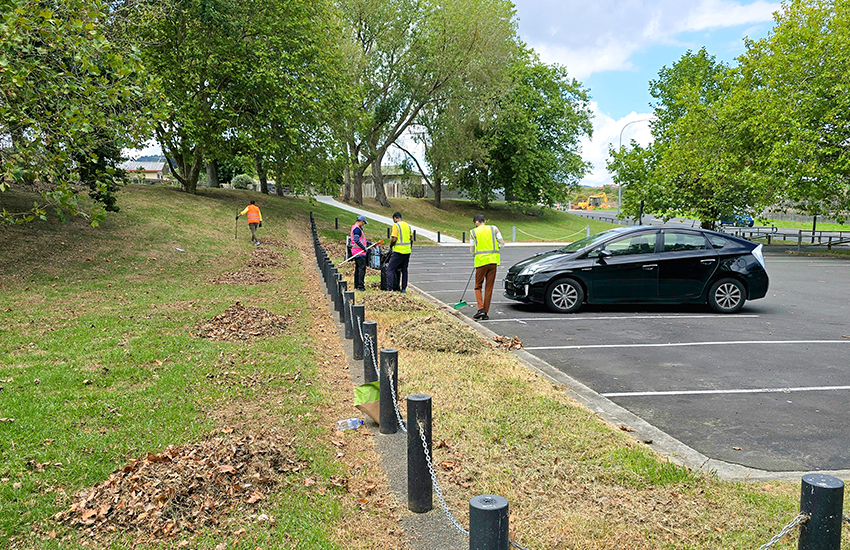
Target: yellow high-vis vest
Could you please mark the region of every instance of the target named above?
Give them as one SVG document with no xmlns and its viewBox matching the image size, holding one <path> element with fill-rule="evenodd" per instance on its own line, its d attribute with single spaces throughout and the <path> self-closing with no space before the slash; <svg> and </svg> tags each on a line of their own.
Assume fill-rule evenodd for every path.
<svg viewBox="0 0 850 550">
<path fill-rule="evenodd" d="M 500 257 L 498 241 L 496 235 L 496 226 L 481 225 L 472 230 L 475 235 L 475 246 L 474 267 L 479 267 L 490 264 L 500 265 Z"/>
<path fill-rule="evenodd" d="M 397 236 L 397 240 L 393 247 L 393 251 L 402 254 L 410 254 L 412 250 L 411 234 L 412 234 L 410 227 L 406 222 L 401 221 L 394 224 L 394 225 L 398 234 Z"/>
</svg>

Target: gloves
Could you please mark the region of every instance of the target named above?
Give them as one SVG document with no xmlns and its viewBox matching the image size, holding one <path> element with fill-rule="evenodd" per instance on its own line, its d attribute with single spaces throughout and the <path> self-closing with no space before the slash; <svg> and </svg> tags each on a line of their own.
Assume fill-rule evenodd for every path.
<svg viewBox="0 0 850 550">
<path fill-rule="evenodd" d="M 239 216 L 240 217 L 238 214 L 235 219 L 238 220 Z"/>
<path fill-rule="evenodd" d="M 261 223 L 260 221 L 258 227 L 262 227 L 263 225 L 262 221 Z"/>
</svg>

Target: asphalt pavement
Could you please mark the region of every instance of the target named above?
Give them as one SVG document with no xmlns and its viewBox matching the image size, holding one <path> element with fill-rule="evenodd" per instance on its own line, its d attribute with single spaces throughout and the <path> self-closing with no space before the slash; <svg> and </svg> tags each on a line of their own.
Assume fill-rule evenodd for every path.
<svg viewBox="0 0 850 550">
<path fill-rule="evenodd" d="M 802 473 L 818 471 L 847 475 L 850 467 L 850 434 L 843 428 L 850 420 L 850 268 L 847 260 L 767 254 L 767 268 L 772 282 L 766 298 L 749 302 L 739 314 L 721 316 L 702 306 L 586 306 L 571 316 L 550 313 L 543 306 L 522 304 L 502 297 L 502 278 L 510 265 L 533 254 L 557 247 L 508 246 L 504 248 L 488 322 L 476 323 L 470 319 L 476 307 L 463 308 L 460 313 L 482 330 L 505 336 L 518 336 L 525 346 L 528 362 L 583 397 L 583 402 L 610 420 L 639 426 L 634 435 L 681 462 L 700 469 L 712 469 L 731 478 L 797 478 Z M 475 305 L 472 285 L 463 293 L 473 265 L 468 246 L 416 247 L 410 262 L 410 284 L 431 298 L 450 304 L 463 299 Z"/>
</svg>

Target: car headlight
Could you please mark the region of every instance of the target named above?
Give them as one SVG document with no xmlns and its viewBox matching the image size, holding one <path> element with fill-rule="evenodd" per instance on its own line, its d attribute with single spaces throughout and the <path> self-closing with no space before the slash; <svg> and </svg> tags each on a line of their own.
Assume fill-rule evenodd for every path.
<svg viewBox="0 0 850 550">
<path fill-rule="evenodd" d="M 535 274 L 543 270 L 546 266 L 543 264 L 532 264 L 525 267 L 518 273 L 518 276 L 526 276 Z"/>
</svg>

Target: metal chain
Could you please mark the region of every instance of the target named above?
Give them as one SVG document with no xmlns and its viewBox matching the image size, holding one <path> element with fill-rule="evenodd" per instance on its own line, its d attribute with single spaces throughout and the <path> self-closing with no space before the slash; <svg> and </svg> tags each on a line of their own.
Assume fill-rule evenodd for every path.
<svg viewBox="0 0 850 550">
<path fill-rule="evenodd" d="M 424 432 L 424 428 L 421 422 L 418 425 L 420 438 L 423 444 L 423 448 L 426 459 L 427 466 L 432 480 L 432 486 L 437 495 L 438 499 L 445 514 L 454 527 L 462 534 L 468 537 L 470 532 L 463 528 L 455 519 L 451 513 L 443 496 L 439 485 L 428 448 L 427 440 Z"/>
<path fill-rule="evenodd" d="M 397 420 L 399 426 L 405 434 L 408 430 L 399 410 L 397 397 L 394 385 L 391 381 L 389 385 L 391 390 L 393 407 Z M 377 362 L 377 358 L 372 355 L 372 340 L 370 335 L 365 336 L 364 347 L 369 350 L 368 355 L 372 357 L 372 363 L 377 377 L 380 381 L 380 373 Z"/>
<path fill-rule="evenodd" d="M 796 517 L 776 535 L 771 540 L 760 547 L 759 550 L 764 550 L 770 548 L 779 542 L 784 537 L 799 525 L 808 520 L 810 516 L 802 513 Z"/>
</svg>

